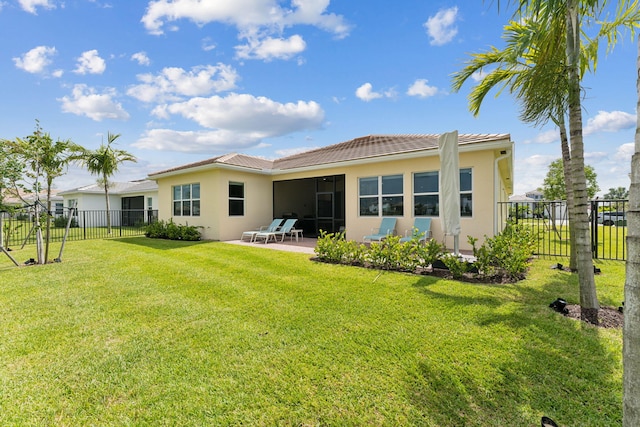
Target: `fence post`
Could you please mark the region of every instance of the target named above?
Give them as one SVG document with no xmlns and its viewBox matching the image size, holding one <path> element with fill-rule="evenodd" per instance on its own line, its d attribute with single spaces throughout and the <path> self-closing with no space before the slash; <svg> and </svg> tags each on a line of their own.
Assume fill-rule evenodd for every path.
<svg viewBox="0 0 640 427">
<path fill-rule="evenodd" d="M 86 211 L 83 211 L 83 240 L 87 240 L 87 228 Z"/>
</svg>

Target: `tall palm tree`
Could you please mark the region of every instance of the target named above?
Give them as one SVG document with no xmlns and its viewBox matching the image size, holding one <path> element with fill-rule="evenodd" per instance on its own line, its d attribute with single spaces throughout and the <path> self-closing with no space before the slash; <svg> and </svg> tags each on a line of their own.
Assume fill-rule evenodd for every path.
<svg viewBox="0 0 640 427">
<path fill-rule="evenodd" d="M 569 210 L 571 245 L 571 253 L 570 268 L 577 270 L 577 246 L 575 237 L 577 233 L 574 220 L 575 208 L 573 186 L 573 162 L 565 125 L 566 121 L 565 117 L 569 104 L 569 77 L 567 73 L 566 44 L 566 20 L 562 9 L 548 10 L 543 7 L 537 10 L 529 9 L 523 12 L 523 19 L 509 23 L 505 28 L 505 38 L 507 45 L 503 51 L 493 48 L 487 53 L 475 54 L 464 69 L 453 75 L 453 89 L 457 91 L 473 74 L 487 66 L 494 65 L 498 67 L 486 75 L 480 83 L 474 87 L 469 96 L 469 106 L 474 115 L 478 114 L 482 102 L 490 90 L 497 86 L 501 87 L 501 91 L 506 88 L 519 100 L 522 120 L 539 125 L 552 121 L 559 128 L 563 161 L 563 169 L 567 192 L 567 203 Z M 583 264 L 582 268 L 590 271 L 592 280 L 581 280 L 581 294 L 595 296 L 595 282 L 593 278 L 593 266 L 589 247 L 589 265 Z M 593 307 L 598 308 L 597 298 L 585 300 L 584 306 L 582 298 L 580 302 L 586 316 Z M 579 52 L 587 64 L 593 59 L 588 56 L 593 54 L 592 49 L 584 49 Z M 590 321 L 597 319 L 597 313 Z"/>
<path fill-rule="evenodd" d="M 111 235 L 111 217 L 109 195 L 109 188 L 110 184 L 109 179 L 118 169 L 119 165 L 127 161 L 137 162 L 136 157 L 124 150 L 116 149 L 112 146 L 116 139 L 120 137 L 120 134 L 113 134 L 108 131 L 107 140 L 107 144 L 102 143 L 96 150 L 86 150 L 77 157 L 86 167 L 91 174 L 99 176 L 98 183 L 103 186 L 105 195 L 106 205 L 107 233 Z"/>
<path fill-rule="evenodd" d="M 629 194 L 629 199 L 627 241 L 628 254 L 624 295 L 623 360 L 624 369 L 623 378 L 623 427 L 628 427 L 640 425 L 640 37 L 638 38 L 638 46 L 637 69 L 638 73 L 637 88 L 638 101 L 637 106 L 637 126 L 635 136 L 635 147 L 631 165 L 631 182 Z"/>
<path fill-rule="evenodd" d="M 563 135 L 564 114 L 568 114 L 569 134 L 568 150 L 563 149 L 563 157 L 569 164 L 567 176 L 574 202 L 569 204 L 569 213 L 574 239 L 576 266 L 580 288 L 581 318 L 592 323 L 598 323 L 599 304 L 597 300 L 591 250 L 588 211 L 589 205 L 584 160 L 584 147 L 582 135 L 581 78 L 586 70 L 597 65 L 598 38 L 607 36 L 609 48 L 615 44 L 617 25 L 624 25 L 632 28 L 637 25 L 637 21 L 621 22 L 620 17 L 631 10 L 637 14 L 637 1 L 623 0 L 619 2 L 616 16 L 612 24 L 598 22 L 601 26 L 599 37 L 592 41 L 586 38 L 581 29 L 582 18 L 597 22 L 606 5 L 606 1 L 590 0 L 518 0 L 518 17 L 523 19 L 523 25 L 542 23 L 547 26 L 528 33 L 529 40 L 523 39 L 525 47 L 515 51 L 516 57 L 535 61 L 530 75 L 538 77 L 522 81 L 514 77 L 502 77 L 500 72 L 493 77 L 501 81 L 506 81 L 525 108 L 524 117 L 535 117 L 540 111 L 554 114 Z M 521 65 L 512 57 L 502 57 L 511 66 L 506 69 L 507 74 L 519 74 Z M 542 76 L 548 75 L 549 69 L 556 78 L 548 80 L 546 85 Z M 561 92 L 561 103 L 554 95 L 554 83 L 556 92 Z M 550 99 L 545 111 L 544 101 Z M 540 105 L 544 110 L 537 110 Z"/>
</svg>

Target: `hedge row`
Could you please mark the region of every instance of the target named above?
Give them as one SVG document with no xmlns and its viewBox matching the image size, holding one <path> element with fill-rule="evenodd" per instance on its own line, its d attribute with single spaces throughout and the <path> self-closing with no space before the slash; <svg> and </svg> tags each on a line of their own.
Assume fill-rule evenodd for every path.
<svg viewBox="0 0 640 427">
<path fill-rule="evenodd" d="M 459 279 L 466 275 L 481 279 L 518 280 L 524 277 L 532 257 L 535 246 L 535 239 L 531 229 L 509 222 L 503 232 L 491 238 L 486 237 L 482 246 L 477 246 L 478 239 L 468 236 L 468 240 L 473 249 L 474 261 L 470 262 L 465 258 L 447 252 L 445 245 L 433 239 L 421 245 L 417 239 L 407 242 L 400 242 L 400 236 L 391 236 L 379 243 L 375 242 L 368 245 L 345 239 L 345 233 L 327 233 L 322 230 L 315 251 L 319 261 L 369 267 L 378 269 L 426 273 L 433 272 L 435 266 L 446 267 L 455 278 Z"/>
</svg>

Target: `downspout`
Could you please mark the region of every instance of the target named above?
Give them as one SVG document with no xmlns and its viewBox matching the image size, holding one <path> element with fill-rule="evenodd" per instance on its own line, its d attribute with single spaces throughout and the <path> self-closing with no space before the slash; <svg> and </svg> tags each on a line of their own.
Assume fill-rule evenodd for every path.
<svg viewBox="0 0 640 427">
<path fill-rule="evenodd" d="M 499 174 L 498 163 L 503 160 L 511 156 L 511 149 L 505 151 L 505 153 L 494 160 L 494 222 L 494 237 L 498 232 L 498 226 L 497 203 L 499 196 L 500 189 Z M 513 176 L 513 163 L 511 166 L 511 176 Z"/>
</svg>

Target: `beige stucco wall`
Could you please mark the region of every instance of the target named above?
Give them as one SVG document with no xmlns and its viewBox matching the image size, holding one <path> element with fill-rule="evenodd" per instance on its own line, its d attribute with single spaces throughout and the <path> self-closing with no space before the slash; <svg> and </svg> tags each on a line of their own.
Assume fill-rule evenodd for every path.
<svg viewBox="0 0 640 427">
<path fill-rule="evenodd" d="M 413 173 L 441 170 L 437 151 L 434 155 L 396 161 L 384 161 L 342 168 L 336 167 L 325 169 L 274 177 L 274 180 L 305 178 L 319 176 L 345 174 L 345 212 L 346 234 L 348 239 L 362 241 L 362 238 L 380 225 L 381 217 L 360 217 L 359 212 L 358 178 L 403 174 L 404 208 L 404 215 L 397 218 L 396 233 L 402 235 L 411 230 L 414 221 L 413 210 Z M 477 237 L 482 243 L 485 235 L 492 236 L 494 228 L 494 211 L 496 203 L 494 176 L 495 168 L 494 161 L 500 151 L 463 152 L 459 154 L 459 168 L 472 168 L 473 216 L 461 218 L 460 249 L 471 249 L 467 242 L 467 235 Z M 445 239 L 439 217 L 432 217 L 432 234 L 435 239 L 446 244 L 448 248 L 453 248 L 453 237 L 449 236 Z"/>
<path fill-rule="evenodd" d="M 336 175 L 345 175 L 345 221 L 347 238 L 359 241 L 374 228 L 379 226 L 382 217 L 360 217 L 359 211 L 358 179 L 366 177 L 403 174 L 404 214 L 397 218 L 396 233 L 402 235 L 413 226 L 413 172 L 440 171 L 439 153 L 435 150 L 425 155 L 409 157 L 390 161 L 385 157 L 363 164 L 316 168 L 292 173 L 280 171 L 269 174 L 239 171 L 231 168 L 217 168 L 158 179 L 159 189 L 159 219 L 170 219 L 172 211 L 172 186 L 199 182 L 201 187 L 201 217 L 175 217 L 174 222 L 201 226 L 204 239 L 223 240 L 238 239 L 243 231 L 270 224 L 273 214 L 273 182 Z M 488 150 L 459 153 L 459 168 L 472 168 L 473 216 L 461 218 L 460 249 L 471 249 L 466 240 L 469 234 L 482 242 L 485 235 L 493 236 L 496 225 L 496 201 L 508 199 L 507 183 L 496 174 L 496 160 L 505 147 Z M 228 181 L 245 182 L 245 215 L 241 217 L 229 217 L 228 212 Z M 454 237 L 443 235 L 440 219 L 432 216 L 432 233 L 434 238 L 452 248 Z M 309 203 L 315 203 L 315 193 L 297 195 L 297 199 L 309 198 Z M 301 217 L 304 212 L 297 212 Z"/>
<path fill-rule="evenodd" d="M 204 239 L 213 240 L 231 240 L 240 238 L 242 232 L 264 225 L 268 225 L 272 219 L 272 182 L 270 176 L 227 169 L 217 169 L 185 174 L 158 179 L 159 219 L 168 221 L 172 216 L 172 186 L 179 185 L 200 183 L 201 216 L 181 216 L 173 217 L 174 223 L 192 225 L 202 227 L 200 230 Z M 228 216 L 228 185 L 230 181 L 245 183 L 245 216 Z"/>
</svg>

